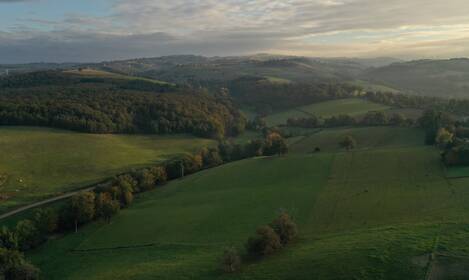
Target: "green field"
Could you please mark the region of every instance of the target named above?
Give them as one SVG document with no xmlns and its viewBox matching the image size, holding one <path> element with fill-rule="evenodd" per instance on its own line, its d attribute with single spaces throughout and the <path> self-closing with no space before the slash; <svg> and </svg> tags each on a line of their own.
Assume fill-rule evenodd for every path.
<svg viewBox="0 0 469 280">
<path fill-rule="evenodd" d="M 76 75 L 81 76 L 89 77 L 108 78 L 115 79 L 134 80 L 138 80 L 145 81 L 158 84 L 169 84 L 169 83 L 162 81 L 147 78 L 130 76 L 114 73 L 101 70 L 99 70 L 88 68 L 84 68 L 86 69 L 76 70 L 70 70 L 64 71 L 64 73 Z"/>
<path fill-rule="evenodd" d="M 50 241 L 27 256 L 42 269 L 46 279 L 328 279 L 424 279 L 430 263 L 434 269 L 428 279 L 467 279 L 468 275 L 463 268 L 469 263 L 469 179 L 449 180 L 445 178 L 438 152 L 433 148 L 424 146 L 416 137 L 424 136 L 420 130 L 388 128 L 324 131 L 319 134 L 333 142 L 339 134 L 352 133 L 363 142 L 355 152 L 344 152 L 334 150 L 313 154 L 295 153 L 282 157 L 248 159 L 201 172 L 139 196 L 131 208 L 124 210 L 109 225 L 99 222 L 88 225 L 76 234 L 70 234 Z M 299 240 L 287 249 L 262 261 L 247 263 L 239 274 L 225 275 L 219 271 L 218 262 L 223 246 L 232 244 L 242 249 L 244 241 L 252 234 L 257 226 L 268 222 L 284 208 L 295 217 L 300 229 Z M 123 246 L 136 246 L 128 249 L 111 249 Z"/>
<path fill-rule="evenodd" d="M 420 130 L 412 128 L 407 128 L 373 127 L 361 127 L 357 128 L 348 128 L 326 129 L 320 131 L 309 136 L 302 137 L 296 140 L 290 147 L 290 153 L 309 153 L 314 151 L 317 146 L 322 151 L 331 152 L 344 150 L 339 146 L 339 142 L 346 136 L 349 135 L 356 139 L 357 143 L 357 149 L 364 149 L 388 147 L 413 146 L 418 146 L 423 144 L 424 140 L 424 132 Z"/>
<path fill-rule="evenodd" d="M 212 144 L 213 140 L 201 139 L 186 135 L 176 136 L 111 135 L 102 135 L 79 133 L 52 129 L 21 127 L 0 127 L 0 176 L 6 180 L 0 179 L 0 193 L 3 198 L 0 205 L 0 213 L 8 209 L 36 201 L 42 198 L 62 193 L 133 168 L 151 164 L 168 158 L 176 154 L 192 151 L 200 147 Z"/>
<path fill-rule="evenodd" d="M 390 108 L 387 106 L 370 102 L 363 99 L 355 98 L 349 98 L 310 104 L 310 105 L 298 107 L 293 109 L 272 114 L 266 117 L 266 121 L 269 126 L 274 126 L 282 124 L 285 124 L 288 118 L 306 118 L 312 115 L 319 117 L 330 117 L 335 115 L 346 114 L 354 116 L 358 115 L 362 115 L 370 111 L 382 111 Z"/>
</svg>

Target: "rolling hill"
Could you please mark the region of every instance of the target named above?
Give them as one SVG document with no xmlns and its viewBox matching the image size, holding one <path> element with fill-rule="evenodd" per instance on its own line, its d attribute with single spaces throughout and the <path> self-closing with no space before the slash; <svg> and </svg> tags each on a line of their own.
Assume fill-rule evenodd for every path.
<svg viewBox="0 0 469 280">
<path fill-rule="evenodd" d="M 371 68 L 365 71 L 362 76 L 371 81 L 383 84 L 410 93 L 422 95 L 450 98 L 469 98 L 469 59 L 462 58 L 460 59 L 438 60 L 423 60 L 399 63 L 395 63 L 387 66 L 376 68 Z"/>
<path fill-rule="evenodd" d="M 361 149 L 351 152 L 331 149 L 326 152 L 309 154 L 309 144 L 287 156 L 248 159 L 201 172 L 139 196 L 133 206 L 116 217 L 111 224 L 98 222 L 88 225 L 77 234 L 70 234 L 53 240 L 27 255 L 49 279 L 117 279 L 312 279 L 424 279 L 429 267 L 436 268 L 430 276 L 436 279 L 463 279 L 467 273 L 453 267 L 468 264 L 469 235 L 467 231 L 469 193 L 465 187 L 467 179 L 449 180 L 444 177 L 437 151 L 420 143 L 421 131 L 410 129 L 396 130 L 388 127 L 381 128 L 336 131 L 322 136 L 330 142 L 338 141 L 337 134 L 354 134 L 363 143 Z M 218 262 L 223 246 L 234 245 L 242 250 L 244 242 L 258 226 L 271 220 L 281 209 L 285 209 L 293 215 L 299 226 L 300 235 L 295 244 L 285 250 L 266 259 L 245 264 L 241 272 L 231 275 L 220 272 Z"/>
<path fill-rule="evenodd" d="M 0 194 L 2 198 L 0 202 L 0 214 L 8 209 L 14 208 L 65 192 L 79 188 L 134 168 L 150 165 L 182 153 L 191 152 L 199 148 L 215 144 L 212 140 L 197 138 L 187 135 L 160 136 L 142 135 L 102 135 L 79 133 L 61 130 L 26 127 L 0 127 L 0 173 L 6 180 L 2 181 L 0 187 Z"/>
</svg>

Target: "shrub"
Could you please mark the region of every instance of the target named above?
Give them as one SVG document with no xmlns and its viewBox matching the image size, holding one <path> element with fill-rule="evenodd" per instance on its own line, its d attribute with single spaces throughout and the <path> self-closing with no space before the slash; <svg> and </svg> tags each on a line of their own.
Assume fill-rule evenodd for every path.
<svg viewBox="0 0 469 280">
<path fill-rule="evenodd" d="M 280 249 L 282 246 L 280 238 L 277 234 L 271 227 L 266 225 L 259 227 L 256 232 L 258 234 L 254 237 L 249 238 L 246 247 L 249 255 L 254 256 L 263 256 L 272 254 L 276 251 Z"/>
<path fill-rule="evenodd" d="M 223 272 L 232 273 L 240 270 L 241 264 L 241 258 L 236 248 L 232 247 L 228 247 L 224 249 L 223 255 L 221 261 Z"/>
<path fill-rule="evenodd" d="M 298 232 L 296 223 L 294 222 L 290 216 L 286 213 L 281 213 L 270 225 L 275 232 L 276 232 L 279 237 L 282 244 L 282 245 L 286 245 L 296 237 Z"/>
</svg>

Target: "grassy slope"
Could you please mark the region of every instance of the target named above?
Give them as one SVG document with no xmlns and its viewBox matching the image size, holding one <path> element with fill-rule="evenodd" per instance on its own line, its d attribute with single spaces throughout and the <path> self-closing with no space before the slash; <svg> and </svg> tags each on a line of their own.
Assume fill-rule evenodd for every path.
<svg viewBox="0 0 469 280">
<path fill-rule="evenodd" d="M 445 180 L 437 152 L 415 141 L 422 132 L 409 130 L 396 131 L 397 137 L 389 137 L 393 128 L 374 128 L 372 137 L 382 134 L 381 141 L 364 142 L 363 149 L 348 153 L 338 152 L 245 160 L 206 171 L 169 184 L 162 188 L 139 197 L 136 203 L 116 217 L 110 225 L 98 223 L 87 226 L 78 233 L 54 240 L 30 255 L 33 261 L 41 267 L 49 279 L 176 279 L 312 279 L 423 279 L 429 255 L 435 246 L 439 253 L 469 256 L 469 232 L 463 223 L 468 221 L 469 191 L 465 186 L 468 180 Z M 223 275 L 218 271 L 217 262 L 223 246 L 233 244 L 241 248 L 245 239 L 254 232 L 256 226 L 270 221 L 282 207 L 294 215 L 300 227 L 300 238 L 297 243 L 284 251 L 263 261 L 247 264 L 241 273 L 233 276 Z M 132 245 L 139 245 L 153 243 L 152 247 L 88 252 L 70 252 L 74 249 L 81 250 Z M 441 240 L 436 246 L 434 242 L 439 235 Z M 371 133 L 362 129 L 360 133 Z"/>
<path fill-rule="evenodd" d="M 189 151 L 210 144 L 212 140 L 200 139 L 189 136 L 150 136 L 128 135 L 101 135 L 78 133 L 52 129 L 21 127 L 1 127 L 0 132 L 0 173 L 8 175 L 8 180 L 0 188 L 0 192 L 12 197 L 0 204 L 0 211 L 36 200 L 51 195 L 70 190 L 83 185 L 115 174 L 131 168 L 149 164 L 166 159 L 172 155 Z"/>
<path fill-rule="evenodd" d="M 117 79 L 136 80 L 140 80 L 154 83 L 159 84 L 169 84 L 169 83 L 162 81 L 151 79 L 139 77 L 130 76 L 114 73 L 101 70 L 87 68 L 85 69 L 80 70 L 82 71 L 76 70 L 68 70 L 63 72 L 65 73 L 88 77 L 108 78 Z"/>
<path fill-rule="evenodd" d="M 308 117 L 312 115 L 324 117 L 328 117 L 341 114 L 358 115 L 364 114 L 369 111 L 380 110 L 387 110 L 389 107 L 357 98 L 349 98 L 347 99 L 342 99 L 312 104 L 273 114 L 266 117 L 266 121 L 269 126 L 273 126 L 283 124 L 285 124 L 288 118 L 297 117 Z"/>
<path fill-rule="evenodd" d="M 357 142 L 357 149 L 361 149 L 383 147 L 395 147 L 405 145 L 410 145 L 414 146 L 423 144 L 424 132 L 422 131 L 411 128 L 369 127 L 362 127 L 358 128 L 348 128 L 326 129 L 306 137 L 303 137 L 290 146 L 290 152 L 295 153 L 308 153 L 313 152 L 316 147 L 320 147 L 321 151 L 332 152 L 340 150 L 339 143 L 345 136 L 349 135 L 355 138 Z"/>
</svg>

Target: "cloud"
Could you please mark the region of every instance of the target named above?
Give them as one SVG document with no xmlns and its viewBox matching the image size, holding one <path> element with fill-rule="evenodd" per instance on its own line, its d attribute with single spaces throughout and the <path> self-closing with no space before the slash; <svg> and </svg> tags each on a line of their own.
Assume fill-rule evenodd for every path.
<svg viewBox="0 0 469 280">
<path fill-rule="evenodd" d="M 467 42 L 463 35 L 469 31 L 469 2 L 465 0 L 390 0 L 384 1 L 366 0 L 226 0 L 117 0 L 113 5 L 110 13 L 105 16 L 95 16 L 91 14 L 64 14 L 62 20 L 24 17 L 0 32 L 0 63 L 16 61 L 90 61 L 174 54 L 228 55 L 258 52 L 271 52 L 317 56 L 350 56 L 393 55 L 409 58 L 425 56 L 469 56 L 469 48 L 460 42 Z M 40 31 L 39 26 L 48 26 Z"/>
</svg>

